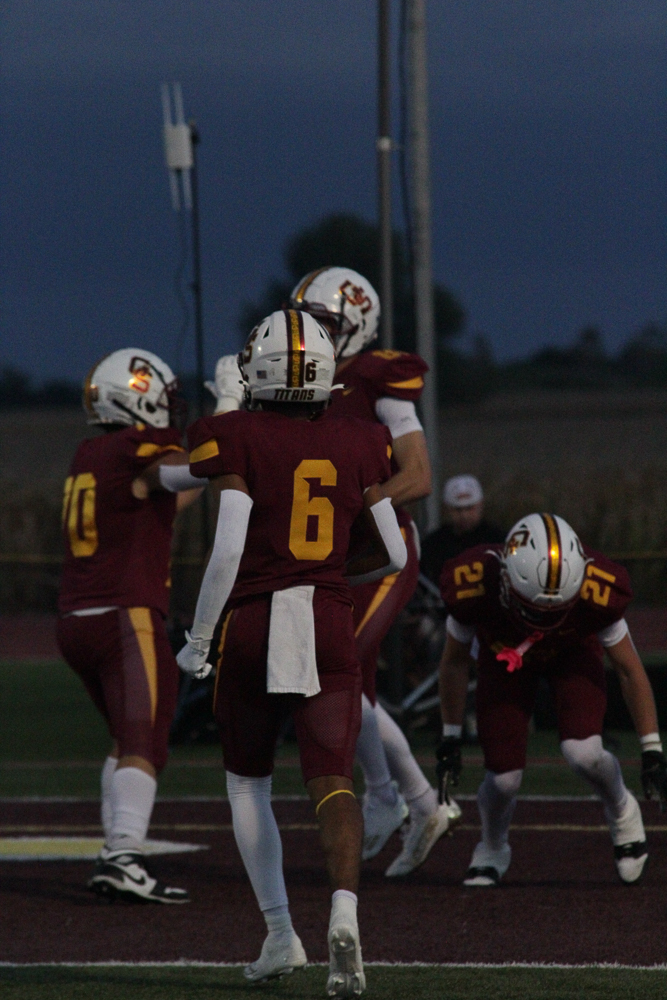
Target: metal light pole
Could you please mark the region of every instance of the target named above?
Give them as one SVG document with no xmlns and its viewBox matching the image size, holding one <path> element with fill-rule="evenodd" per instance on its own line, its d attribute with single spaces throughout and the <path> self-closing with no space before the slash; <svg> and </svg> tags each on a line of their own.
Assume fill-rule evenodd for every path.
<svg viewBox="0 0 667 1000">
<path fill-rule="evenodd" d="M 440 522 L 440 497 L 441 467 L 439 443 L 439 420 L 437 394 L 437 355 L 435 342 L 432 275 L 430 172 L 426 28 L 426 0 L 407 0 L 407 43 L 409 86 L 409 121 L 408 136 L 411 170 L 411 192 L 413 223 L 413 278 L 417 340 L 417 350 L 429 367 L 421 402 L 422 415 L 433 475 L 433 491 L 425 502 L 427 531 L 435 530 Z"/>
<path fill-rule="evenodd" d="M 390 0 L 378 0 L 378 135 L 376 143 L 377 155 L 380 254 L 381 341 L 383 349 L 392 349 L 394 340 L 393 329 L 392 224 L 391 185 L 391 157 L 393 146 L 391 135 L 390 83 L 391 79 L 390 36 Z"/>
<path fill-rule="evenodd" d="M 181 210 L 181 187 L 184 208 L 190 211 L 191 218 L 192 270 L 191 288 L 194 302 L 196 377 L 197 383 L 196 412 L 198 417 L 204 416 L 205 403 L 203 315 L 202 303 L 199 197 L 196 151 L 200 139 L 195 121 L 185 122 L 181 84 L 173 83 L 173 100 L 175 119 L 172 123 L 170 87 L 164 82 L 162 89 L 165 158 L 169 172 L 173 208 L 177 212 Z M 202 498 L 201 541 L 204 555 L 208 549 L 210 542 L 208 497 L 206 491 Z"/>
</svg>

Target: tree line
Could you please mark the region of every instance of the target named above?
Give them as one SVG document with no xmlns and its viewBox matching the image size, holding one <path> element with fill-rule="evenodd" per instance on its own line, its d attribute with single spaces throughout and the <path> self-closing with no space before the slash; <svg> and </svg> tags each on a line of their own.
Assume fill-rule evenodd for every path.
<svg viewBox="0 0 667 1000">
<path fill-rule="evenodd" d="M 494 394 L 534 390 L 654 388 L 667 387 L 667 330 L 654 324 L 643 326 L 614 356 L 605 351 L 601 330 L 592 326 L 582 329 L 568 347 L 543 347 L 527 358 L 504 363 L 495 360 L 486 337 L 476 336 L 472 350 L 464 351 L 455 344 L 457 336 L 465 330 L 465 309 L 453 293 L 438 283 L 433 285 L 435 327 L 439 357 L 438 387 L 441 404 L 473 402 Z M 328 216 L 290 238 L 283 253 L 284 275 L 270 279 L 256 300 L 243 302 L 237 319 L 240 344 L 253 326 L 268 314 L 286 304 L 293 286 L 308 272 L 324 266 L 341 264 L 362 273 L 378 289 L 380 284 L 379 244 L 377 226 L 355 215 L 338 213 Z M 80 406 L 80 385 L 63 380 L 50 380 L 38 387 L 27 373 L 7 365 L 0 369 L 0 408 Z M 401 232 L 393 233 L 394 286 L 394 315 L 396 348 L 415 351 L 414 305 L 412 296 L 410 251 Z M 192 374 L 181 379 L 185 396 L 195 398 L 197 388 Z"/>
</svg>

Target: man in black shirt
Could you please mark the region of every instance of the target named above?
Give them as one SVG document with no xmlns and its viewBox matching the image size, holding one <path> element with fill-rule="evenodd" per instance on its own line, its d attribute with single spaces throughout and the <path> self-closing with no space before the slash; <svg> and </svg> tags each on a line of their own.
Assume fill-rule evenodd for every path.
<svg viewBox="0 0 667 1000">
<path fill-rule="evenodd" d="M 424 539 L 421 548 L 420 571 L 437 586 L 444 562 L 449 559 L 478 544 L 504 542 L 506 532 L 484 520 L 484 500 L 482 488 L 478 480 L 472 475 L 459 475 L 446 481 L 443 491 L 443 525 Z"/>
</svg>

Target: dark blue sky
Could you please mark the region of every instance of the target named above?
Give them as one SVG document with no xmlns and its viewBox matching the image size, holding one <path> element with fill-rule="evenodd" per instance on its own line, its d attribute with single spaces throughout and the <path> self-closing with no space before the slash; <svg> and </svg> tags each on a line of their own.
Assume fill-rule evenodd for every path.
<svg viewBox="0 0 667 1000">
<path fill-rule="evenodd" d="M 331 211 L 344 210 L 375 216 L 375 2 L 282 0 L 6 0 L 1 17 L 2 201 L 2 300 L 0 362 L 21 366 L 39 378 L 78 377 L 104 352 L 128 344 L 153 348 L 173 364 L 180 313 L 171 285 L 178 256 L 177 231 L 162 154 L 160 81 L 182 81 L 187 115 L 196 117 L 201 131 L 200 170 L 207 363 L 238 346 L 237 319 L 241 302 L 258 294 L 269 277 L 281 275 L 282 248 L 289 235 Z M 435 277 L 457 293 L 469 314 L 468 333 L 485 332 L 499 357 L 522 355 L 546 343 L 567 343 L 584 324 L 599 324 L 611 350 L 647 321 L 667 322 L 665 141 L 667 9 L 663 0 L 472 0 L 429 0 Z"/>
</svg>

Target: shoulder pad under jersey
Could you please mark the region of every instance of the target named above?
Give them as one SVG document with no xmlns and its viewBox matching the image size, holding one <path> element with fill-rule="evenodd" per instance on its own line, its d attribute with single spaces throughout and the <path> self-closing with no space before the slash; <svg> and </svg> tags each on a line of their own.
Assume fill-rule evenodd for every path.
<svg viewBox="0 0 667 1000">
<path fill-rule="evenodd" d="M 424 376 L 429 368 L 419 355 L 398 351 L 377 349 L 358 356 L 357 369 L 358 374 L 373 384 L 378 397 L 387 396 L 413 401 L 419 399 L 424 386 Z"/>
<path fill-rule="evenodd" d="M 476 624 L 482 613 L 482 607 L 491 598 L 498 595 L 501 545 L 478 545 L 445 562 L 440 579 L 441 594 L 448 611 L 463 624 Z"/>
</svg>

